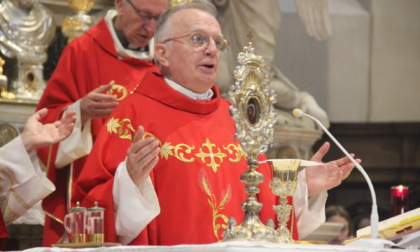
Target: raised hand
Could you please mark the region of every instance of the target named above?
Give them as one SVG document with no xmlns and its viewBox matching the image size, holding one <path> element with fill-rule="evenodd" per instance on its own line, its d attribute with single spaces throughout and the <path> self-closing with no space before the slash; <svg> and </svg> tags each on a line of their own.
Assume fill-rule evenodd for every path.
<svg viewBox="0 0 420 252">
<path fill-rule="evenodd" d="M 348 157 L 344 157 L 339 159 L 325 163 L 319 166 L 306 167 L 305 169 L 309 195 L 314 195 L 319 193 L 330 189 L 340 185 L 343 180 L 347 178 L 352 170 L 355 166 Z M 330 148 L 330 144 L 326 141 L 312 157 L 311 161 L 321 162 L 322 164 L 322 159 L 326 154 Z M 360 163 L 362 161 L 360 159 L 356 159 L 356 162 Z M 349 154 L 353 157 L 354 157 L 354 154 Z"/>
<path fill-rule="evenodd" d="M 82 125 L 90 118 L 97 118 L 108 117 L 114 110 L 118 103 L 115 96 L 106 94 L 107 91 L 111 89 L 113 83 L 110 83 L 99 87 L 88 93 L 85 97 L 81 98 L 80 103 L 81 115 Z"/>
<path fill-rule="evenodd" d="M 144 129 L 141 125 L 133 139 L 131 147 L 127 150 L 127 159 L 126 164 L 128 173 L 133 182 L 138 186 L 148 177 L 151 170 L 152 170 L 159 160 L 158 155 L 160 151 L 159 144 L 155 139 L 150 137 L 143 139 Z"/>
<path fill-rule="evenodd" d="M 75 111 L 70 111 L 60 120 L 53 122 L 55 123 L 43 124 L 38 121 L 46 116 L 48 112 L 47 108 L 43 108 L 30 117 L 28 119 L 21 135 L 22 140 L 27 151 L 31 151 L 39 148 L 48 146 L 56 143 L 64 139 L 70 135 L 74 127 L 74 124 L 76 120 L 76 115 Z"/>
</svg>

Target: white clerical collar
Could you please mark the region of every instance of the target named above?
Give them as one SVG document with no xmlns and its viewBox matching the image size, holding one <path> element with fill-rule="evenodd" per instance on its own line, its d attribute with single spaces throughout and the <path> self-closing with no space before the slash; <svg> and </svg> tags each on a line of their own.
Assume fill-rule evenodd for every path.
<svg viewBox="0 0 420 252">
<path fill-rule="evenodd" d="M 196 93 L 182 86 L 167 78 L 164 78 L 165 81 L 170 87 L 179 92 L 194 100 L 201 101 L 210 101 L 214 94 L 214 92 L 210 89 L 205 92 L 201 94 Z"/>
<path fill-rule="evenodd" d="M 114 44 L 114 46 L 119 57 L 119 58 L 130 57 L 140 59 L 146 61 L 153 61 L 154 51 L 153 47 L 154 41 L 153 37 L 149 42 L 149 51 L 135 51 L 127 49 L 124 48 L 121 43 L 114 29 L 113 22 L 114 17 L 116 17 L 117 13 L 117 11 L 112 9 L 108 11 L 104 18 L 109 31 L 110 31 Z"/>
</svg>

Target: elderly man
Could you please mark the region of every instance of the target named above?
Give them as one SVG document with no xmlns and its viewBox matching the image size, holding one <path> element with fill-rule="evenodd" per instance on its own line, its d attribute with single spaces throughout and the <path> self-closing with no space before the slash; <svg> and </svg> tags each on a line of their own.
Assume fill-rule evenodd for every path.
<svg viewBox="0 0 420 252">
<path fill-rule="evenodd" d="M 119 241 L 124 244 L 139 244 L 162 245 L 213 243 L 221 240 L 229 218 L 242 219 L 243 213 L 241 206 L 245 199 L 244 185 L 239 179 L 241 174 L 247 170 L 247 162 L 235 137 L 235 126 L 227 108 L 231 105 L 221 97 L 215 85 L 220 54 L 227 46 L 216 18 L 216 10 L 211 3 L 204 1 L 192 1 L 172 8 L 162 15 L 156 27 L 155 40 L 155 57 L 162 73 L 148 73 L 132 95 L 119 105 L 101 131 L 77 182 L 73 201 L 80 201 L 83 206 L 92 206 L 96 200 L 106 211 L 105 240 L 109 242 Z M 326 199 L 326 190 L 339 184 L 351 171 L 353 165 L 346 157 L 314 168 L 320 171 L 312 180 L 311 169 L 307 172 L 311 180 L 303 172 L 299 177 L 299 195 L 294 199 L 298 228 L 306 225 L 306 232 L 314 229 L 325 220 L 322 210 Z M 262 221 L 276 218 L 271 207 L 276 201 L 267 184 L 271 176 L 268 166 L 260 165 L 258 169 L 266 178 L 260 187 L 259 200 L 265 205 L 260 213 Z M 320 161 L 329 148 L 327 143 L 315 155 L 313 160 Z M 314 205 L 317 209 L 311 213 L 308 209 L 308 204 Z"/>
<path fill-rule="evenodd" d="M 115 0 L 116 10 L 110 10 L 102 20 L 84 34 L 71 42 L 64 50 L 55 71 L 50 79 L 38 105 L 38 109 L 46 107 L 52 112 L 42 121 L 50 122 L 60 117 L 62 113 L 70 109 L 77 111 L 77 120 L 75 129 L 70 137 L 63 142 L 52 147 L 42 149 L 38 153 L 48 170 L 48 177 L 56 184 L 57 190 L 43 201 L 43 207 L 47 214 L 45 228 L 43 245 L 48 246 L 59 241 L 65 233 L 62 223 L 64 216 L 68 211 L 72 184 L 77 177 L 96 138 L 100 128 L 121 100 L 125 99 L 136 87 L 147 71 L 157 69 L 153 61 L 153 47 L 149 43 L 154 35 L 154 30 L 157 19 L 168 7 L 167 0 Z"/>
</svg>

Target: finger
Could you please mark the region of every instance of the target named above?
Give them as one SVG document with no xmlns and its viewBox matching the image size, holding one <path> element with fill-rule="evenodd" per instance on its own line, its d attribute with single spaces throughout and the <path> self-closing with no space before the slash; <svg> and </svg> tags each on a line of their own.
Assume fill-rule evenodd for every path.
<svg viewBox="0 0 420 252">
<path fill-rule="evenodd" d="M 143 126 L 139 126 L 137 131 L 133 139 L 133 143 L 140 141 L 143 137 L 144 133 L 144 128 Z"/>
<path fill-rule="evenodd" d="M 42 109 L 36 112 L 34 116 L 37 121 L 38 121 L 46 116 L 48 112 L 48 109 L 46 108 L 42 108 Z"/>
<path fill-rule="evenodd" d="M 115 108 L 118 104 L 118 102 L 112 101 L 106 101 L 102 100 L 100 101 L 95 101 L 91 104 L 91 108 L 94 109 L 102 109 Z"/>
<path fill-rule="evenodd" d="M 137 180 L 139 176 L 143 177 L 141 174 L 144 174 L 144 169 L 156 158 L 160 151 L 160 148 L 157 147 L 157 142 L 151 138 L 142 139 L 137 142 L 132 144 L 128 151 L 128 158 L 127 167 L 130 171 L 134 180 Z M 152 141 L 152 142 L 145 146 L 142 145 L 146 142 L 148 142 Z M 143 147 L 139 149 L 139 146 L 143 146 Z M 136 137 L 135 140 L 139 140 Z M 139 174 L 141 175 L 135 175 Z"/>
<path fill-rule="evenodd" d="M 111 102 L 116 101 L 116 99 L 115 95 L 106 94 L 102 93 L 90 93 L 89 96 L 90 99 L 94 101 L 101 102 Z"/>
<path fill-rule="evenodd" d="M 321 162 L 323 158 L 329 150 L 330 146 L 329 142 L 325 142 L 318 150 L 313 156 L 311 159 L 313 161 Z"/>
<path fill-rule="evenodd" d="M 151 171 L 156 165 L 158 163 L 159 159 L 158 155 L 155 155 L 153 159 L 144 167 L 143 172 L 148 175 Z M 159 149 L 158 151 L 160 151 Z"/>
<path fill-rule="evenodd" d="M 112 88 L 113 84 L 111 83 L 107 84 L 106 84 L 99 87 L 93 90 L 94 93 L 105 93 Z"/>
<path fill-rule="evenodd" d="M 89 114 L 100 112 L 100 110 L 108 109 L 112 109 L 112 110 L 116 108 L 118 104 L 118 102 L 106 102 L 94 101 L 92 100 L 85 105 L 85 109 Z"/>
<path fill-rule="evenodd" d="M 336 161 L 336 163 L 339 167 L 345 165 L 350 162 L 351 162 L 350 158 L 346 156 L 345 156 L 341 158 L 336 160 L 335 163 Z M 350 156 L 354 157 L 354 154 L 350 154 Z"/>
<path fill-rule="evenodd" d="M 146 155 L 156 149 L 158 145 L 158 142 L 152 138 L 144 138 L 146 139 L 142 139 L 134 143 L 133 141 L 132 149 L 132 153 L 136 154 L 139 160 L 143 159 Z"/>
<path fill-rule="evenodd" d="M 75 122 L 77 118 L 76 116 L 76 112 L 74 111 L 68 111 L 65 115 L 60 121 L 65 124 L 71 122 Z"/>
<path fill-rule="evenodd" d="M 344 177 L 346 178 L 348 177 L 355 166 L 353 163 L 348 163 L 350 164 L 346 164 L 343 170 L 344 172 Z M 359 159 L 354 160 L 358 163 L 359 163 L 362 161 Z"/>
<path fill-rule="evenodd" d="M 136 165 L 133 172 L 132 168 L 129 172 L 130 176 L 135 184 L 138 185 L 147 178 L 150 174 L 151 170 L 155 167 L 158 162 L 159 159 L 157 155 L 155 155 L 153 159 L 145 166 L 141 168 L 141 166 Z"/>
<path fill-rule="evenodd" d="M 67 113 L 66 113 L 65 117 L 61 120 L 61 127 L 59 127 L 65 129 L 63 130 L 68 130 L 72 131 L 75 124 L 77 118 L 76 113 L 75 111 L 71 111 Z"/>
<path fill-rule="evenodd" d="M 160 151 L 160 148 L 159 148 L 155 145 L 153 143 L 149 145 L 151 148 L 147 150 L 143 150 L 146 151 L 150 151 L 148 152 L 147 152 L 140 161 L 139 163 L 140 167 L 144 167 L 143 170 L 144 173 L 146 168 L 146 171 L 148 169 L 145 167 L 149 166 L 149 165 L 153 160 L 157 158 Z"/>
</svg>

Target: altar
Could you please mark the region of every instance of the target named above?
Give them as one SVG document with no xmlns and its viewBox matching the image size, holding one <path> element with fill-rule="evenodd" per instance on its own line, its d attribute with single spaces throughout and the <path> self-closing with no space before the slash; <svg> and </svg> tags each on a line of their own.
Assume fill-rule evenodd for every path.
<svg viewBox="0 0 420 252">
<path fill-rule="evenodd" d="M 295 252 L 332 251 L 359 252 L 390 252 L 396 250 L 393 248 L 369 248 L 346 245 L 336 245 L 314 244 L 289 244 L 271 243 L 249 242 L 221 242 L 221 243 L 198 245 L 187 245 L 165 246 L 121 246 L 109 247 L 87 248 L 80 248 L 76 249 L 72 248 L 53 248 L 41 247 L 24 250 L 29 252 L 47 252 L 54 251 L 61 252 L 70 251 L 74 252 L 77 251 L 90 251 L 135 252 L 183 252 L 187 251 L 214 252 L 243 252 L 252 251 L 271 252 L 286 251 L 290 252 L 297 251 Z M 419 251 L 417 250 L 413 250 L 407 249 L 403 251 Z"/>
</svg>

